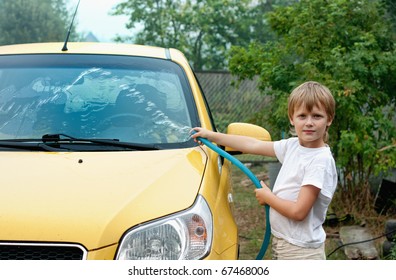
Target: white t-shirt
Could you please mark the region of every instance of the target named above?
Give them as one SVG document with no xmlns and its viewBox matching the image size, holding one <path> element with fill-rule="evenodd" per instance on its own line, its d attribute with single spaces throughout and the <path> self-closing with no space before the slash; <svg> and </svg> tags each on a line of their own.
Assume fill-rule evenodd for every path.
<svg viewBox="0 0 396 280">
<path fill-rule="evenodd" d="M 297 200 L 301 187 L 305 185 L 312 185 L 320 189 L 320 193 L 311 210 L 303 221 L 297 221 L 284 217 L 271 207 L 270 214 L 271 231 L 274 236 L 284 239 L 292 244 L 303 247 L 317 248 L 326 240 L 326 234 L 322 226 L 325 220 L 327 210 L 337 186 L 337 173 L 334 159 L 328 146 L 319 148 L 307 148 L 300 145 L 298 138 L 291 138 L 274 142 L 274 148 L 276 156 L 282 165 L 273 188 L 273 193 L 280 198 L 293 201 Z"/>
</svg>

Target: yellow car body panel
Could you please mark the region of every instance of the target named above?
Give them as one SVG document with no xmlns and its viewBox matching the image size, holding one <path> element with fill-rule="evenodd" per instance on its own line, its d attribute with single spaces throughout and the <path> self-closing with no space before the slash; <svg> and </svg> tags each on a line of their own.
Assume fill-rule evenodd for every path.
<svg viewBox="0 0 396 280">
<path fill-rule="evenodd" d="M 0 55 L 15 54 L 46 54 L 50 53 L 63 54 L 97 54 L 128 55 L 152 57 L 165 59 L 166 57 L 165 49 L 163 48 L 147 46 L 125 44 L 103 43 L 94 43 L 90 42 L 80 43 L 74 43 L 72 42 L 68 43 L 68 51 L 62 51 L 62 47 L 63 43 L 57 42 L 53 43 L 42 43 L 20 44 L 4 46 L 0 46 Z"/>
<path fill-rule="evenodd" d="M 206 163 L 206 157 L 201 148 L 191 149 L 139 152 L 133 154 L 120 152 L 94 153 L 23 153 L 3 153 L 0 159 L 0 166 L 3 172 L 1 183 L 2 202 L 0 206 L 0 224 L 4 225 L 1 235 L 2 241 L 72 243 L 78 242 L 88 250 L 88 256 L 100 248 L 111 246 L 113 249 L 106 249 L 112 256 L 106 255 L 106 258 L 114 259 L 114 244 L 118 243 L 121 237 L 132 225 L 136 225 L 186 209 L 192 205 L 197 195 Z M 222 182 L 219 188 L 205 188 L 204 194 L 215 211 L 214 230 L 222 232 L 221 235 L 214 234 L 213 248 L 218 256 L 237 243 L 237 232 L 235 223 L 232 218 L 231 212 L 227 213 L 228 205 L 229 182 Z M 219 177 L 215 169 L 208 169 L 215 174 L 206 176 L 203 185 L 214 185 Z M 15 176 L 16 169 L 23 170 L 24 176 Z M 172 193 L 165 187 L 172 184 Z M 232 259 L 236 258 L 236 251 L 234 250 Z"/>
<path fill-rule="evenodd" d="M 204 169 L 204 159 L 198 150 L 185 149 L 181 150 L 152 151 L 131 153 L 117 152 L 95 153 L 6 153 L 2 153 L 0 164 L 3 175 L 0 180 L 2 185 L 0 211 L 0 223 L 9 225 L 1 230 L 2 241 L 8 236 L 13 239 L 24 241 L 72 242 L 78 240 L 89 250 L 117 243 L 124 232 L 135 225 L 188 208 L 194 202 Z M 15 170 L 23 170 L 23 176 L 15 176 Z M 172 192 L 163 186 L 169 184 L 173 186 Z M 186 176 L 178 176 L 181 172 Z"/>
</svg>

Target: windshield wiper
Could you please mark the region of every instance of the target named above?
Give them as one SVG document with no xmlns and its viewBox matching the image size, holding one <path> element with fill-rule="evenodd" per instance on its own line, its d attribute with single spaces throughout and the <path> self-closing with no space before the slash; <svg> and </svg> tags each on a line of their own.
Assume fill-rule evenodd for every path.
<svg viewBox="0 0 396 280">
<path fill-rule="evenodd" d="M 18 149 L 36 151 L 59 151 L 66 150 L 64 151 L 76 150 L 66 146 L 69 145 L 80 145 L 93 144 L 97 146 L 111 147 L 115 147 L 132 150 L 159 150 L 160 148 L 156 145 L 152 144 L 148 144 L 125 142 L 121 142 L 117 139 L 91 139 L 73 137 L 65 134 L 45 134 L 39 139 L 14 139 L 0 140 L 0 147 L 5 148 Z M 93 151 L 102 150 L 104 149 L 93 149 L 91 148 L 86 150 Z"/>
<path fill-rule="evenodd" d="M 69 150 L 69 149 L 57 147 L 56 148 L 48 145 L 44 143 L 39 140 L 31 139 L 12 139 L 8 140 L 0 140 L 0 147 L 5 148 L 17 149 L 35 151 L 54 151 L 65 150 Z"/>
<path fill-rule="evenodd" d="M 61 134 L 47 134 L 43 135 L 41 139 L 43 143 L 48 145 L 50 143 L 62 144 L 63 143 L 76 144 L 81 143 L 79 144 L 87 143 L 96 144 L 104 146 L 110 146 L 119 147 L 136 150 L 157 150 L 159 149 L 156 145 L 152 144 L 135 143 L 127 142 L 120 142 L 119 139 L 106 139 L 84 138 L 79 138 L 75 137 L 65 134 L 59 133 Z"/>
</svg>

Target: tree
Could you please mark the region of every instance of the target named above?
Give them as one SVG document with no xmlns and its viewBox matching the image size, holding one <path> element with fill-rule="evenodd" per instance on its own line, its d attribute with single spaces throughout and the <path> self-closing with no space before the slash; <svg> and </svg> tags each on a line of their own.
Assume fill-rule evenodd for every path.
<svg viewBox="0 0 396 280">
<path fill-rule="evenodd" d="M 386 8 L 387 10 L 387 14 L 392 22 L 393 24 L 394 32 L 396 32 L 396 4 L 394 0 L 383 0 Z"/>
<path fill-rule="evenodd" d="M 63 0 L 42 0 L 38 1 L 24 0 L 2 0 L 0 3 L 0 45 L 22 43 L 40 42 L 61 41 L 65 39 L 71 20 L 69 13 Z M 71 32 L 71 39 L 79 38 L 76 32 Z"/>
<path fill-rule="evenodd" d="M 131 41 L 138 44 L 142 44 L 176 48 L 182 51 L 190 60 L 195 70 L 210 69 L 226 69 L 226 55 L 231 45 L 247 46 L 251 42 L 256 40 L 262 42 L 271 37 L 267 24 L 261 12 L 265 12 L 271 9 L 273 3 L 287 3 L 291 1 L 283 0 L 272 1 L 258 0 L 169 0 L 131 0 L 118 4 L 113 12 L 114 15 L 126 15 L 130 17 L 127 28 L 132 30 L 137 27 L 142 27 L 135 36 L 117 37 L 117 41 L 126 42 Z"/>
<path fill-rule="evenodd" d="M 396 138 L 395 116 L 396 100 L 396 54 L 391 25 L 386 19 L 384 10 L 379 1 L 367 0 L 335 0 L 331 1 L 321 0 L 303 0 L 288 7 L 281 7 L 268 14 L 269 23 L 278 37 L 276 41 L 263 44 L 253 44 L 248 48 L 235 47 L 231 51 L 230 70 L 242 80 L 259 74 L 262 92 L 273 97 L 273 102 L 264 113 L 260 111 L 261 125 L 269 126 L 275 137 L 290 129 L 286 111 L 287 98 L 293 88 L 302 82 L 308 80 L 316 80 L 328 86 L 332 91 L 337 102 L 336 117 L 330 130 L 331 145 L 340 171 L 341 192 L 353 199 L 353 205 L 360 207 L 369 206 L 368 201 L 370 196 L 369 183 L 371 176 L 396 167 L 396 154 L 395 150 Z"/>
</svg>

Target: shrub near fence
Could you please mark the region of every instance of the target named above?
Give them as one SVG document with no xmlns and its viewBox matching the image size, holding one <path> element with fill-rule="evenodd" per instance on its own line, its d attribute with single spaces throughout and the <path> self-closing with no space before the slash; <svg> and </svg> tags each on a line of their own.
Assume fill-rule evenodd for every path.
<svg viewBox="0 0 396 280">
<path fill-rule="evenodd" d="M 232 83 L 238 80 L 228 72 L 223 72 L 203 71 L 201 72 L 196 72 L 197 77 L 207 99 L 213 115 L 217 130 L 221 132 L 225 132 L 228 124 L 235 122 L 252 122 L 254 115 L 265 108 L 268 104 L 268 98 L 265 98 L 260 92 L 258 86 L 258 79 L 241 81 L 237 86 Z"/>
</svg>

